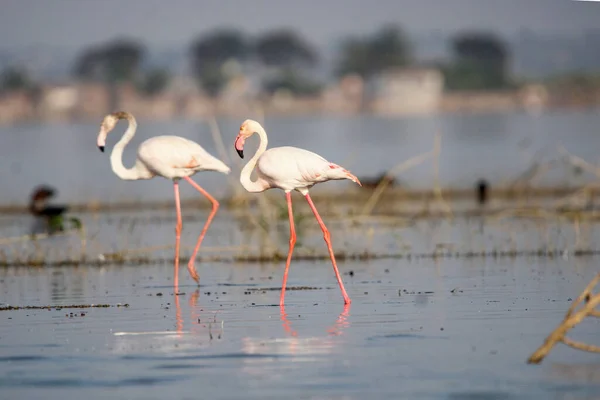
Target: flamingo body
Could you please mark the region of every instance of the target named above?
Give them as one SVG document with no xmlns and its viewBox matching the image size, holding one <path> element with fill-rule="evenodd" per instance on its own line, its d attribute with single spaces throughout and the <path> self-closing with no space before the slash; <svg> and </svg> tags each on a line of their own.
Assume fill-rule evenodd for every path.
<svg viewBox="0 0 600 400">
<path fill-rule="evenodd" d="M 141 143 L 138 149 L 137 158 L 141 165 L 137 168 L 145 169 L 145 173 L 154 176 L 158 175 L 171 180 L 192 176 L 198 172 L 203 171 L 216 171 L 224 173 L 229 173 L 230 169 L 221 161 L 211 155 L 197 143 L 179 136 L 164 135 L 150 138 Z"/>
<path fill-rule="evenodd" d="M 272 187 L 282 189 L 286 191 L 296 190 L 304 194 L 315 184 L 331 180 L 349 179 L 356 178 L 343 168 L 326 160 L 326 159 L 315 153 L 304 149 L 288 146 L 267 149 L 258 159 L 256 167 L 257 174 Z"/>
<path fill-rule="evenodd" d="M 130 113 L 119 111 L 108 115 L 104 118 L 97 139 L 97 146 L 104 153 L 106 137 L 120 119 L 127 119 L 129 126 L 120 141 L 115 145 L 111 154 L 111 165 L 113 172 L 123 180 L 137 180 L 150 179 L 156 176 L 160 176 L 173 181 L 176 208 L 177 222 L 175 229 L 176 233 L 174 282 L 175 292 L 178 292 L 178 279 L 180 240 L 182 225 L 179 190 L 179 180 L 184 179 L 197 190 L 210 200 L 212 204 L 212 210 L 199 237 L 189 262 L 188 269 L 190 276 L 198 283 L 199 278 L 194 265 L 195 258 L 209 226 L 219 207 L 219 202 L 190 178 L 199 171 L 213 170 L 227 174 L 231 171 L 224 163 L 208 153 L 198 144 L 190 140 L 177 136 L 166 135 L 153 137 L 142 142 L 138 149 L 135 165 L 131 168 L 126 168 L 122 162 L 122 155 L 125 147 L 131 140 L 135 134 L 137 126 L 136 120 Z"/>
</svg>

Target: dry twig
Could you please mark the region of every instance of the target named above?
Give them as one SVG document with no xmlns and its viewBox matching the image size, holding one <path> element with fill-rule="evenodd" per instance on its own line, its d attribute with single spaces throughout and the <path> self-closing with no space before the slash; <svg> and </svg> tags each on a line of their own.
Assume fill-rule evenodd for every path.
<svg viewBox="0 0 600 400">
<path fill-rule="evenodd" d="M 448 213 L 451 219 L 453 216 L 452 209 L 444 199 L 442 193 L 439 176 L 439 158 L 441 151 L 441 133 L 438 131 L 435 136 L 434 141 L 433 155 L 434 185 L 434 192 L 438 200 L 442 205 L 445 208 L 447 215 Z"/>
<path fill-rule="evenodd" d="M 573 303 L 567 312 L 563 321 L 546 339 L 543 345 L 538 348 L 529 358 L 526 362 L 537 364 L 541 362 L 554 346 L 557 342 L 562 342 L 567 345 L 580 350 L 600 353 L 600 347 L 580 342 L 575 341 L 566 337 L 566 333 L 588 316 L 598 317 L 600 314 L 595 308 L 600 304 L 600 294 L 593 294 L 592 290 L 600 281 L 600 273 L 597 274 Z M 576 308 L 584 301 L 585 305 L 576 311 Z"/>
</svg>

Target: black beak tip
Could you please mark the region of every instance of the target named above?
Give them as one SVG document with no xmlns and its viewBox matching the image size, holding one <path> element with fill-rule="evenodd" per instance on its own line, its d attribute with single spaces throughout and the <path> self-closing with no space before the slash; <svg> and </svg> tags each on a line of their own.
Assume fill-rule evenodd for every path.
<svg viewBox="0 0 600 400">
<path fill-rule="evenodd" d="M 104 146 L 98 146 L 99 150 L 102 152 L 104 152 Z"/>
<path fill-rule="evenodd" d="M 241 158 L 243 159 L 244 157 L 243 150 L 240 150 L 236 149 L 237 152 L 240 157 Z"/>
</svg>

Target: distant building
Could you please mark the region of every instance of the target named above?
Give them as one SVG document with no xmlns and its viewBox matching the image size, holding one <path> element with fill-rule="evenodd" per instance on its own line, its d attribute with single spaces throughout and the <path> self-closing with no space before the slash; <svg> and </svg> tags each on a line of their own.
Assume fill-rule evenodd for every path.
<svg viewBox="0 0 600 400">
<path fill-rule="evenodd" d="M 40 117 L 44 120 L 68 120 L 76 106 L 79 99 L 79 94 L 77 88 L 72 84 L 59 84 L 51 86 L 47 86 L 43 88 L 39 108 Z"/>
<path fill-rule="evenodd" d="M 83 82 L 77 83 L 77 103 L 74 112 L 75 117 L 84 120 L 96 120 L 111 111 L 110 106 L 110 94 L 108 88 L 104 85 L 99 83 Z"/>
<path fill-rule="evenodd" d="M 24 91 L 16 91 L 0 96 L 0 123 L 5 124 L 9 124 L 18 121 L 24 121 L 33 118 L 34 114 L 34 109 L 29 95 Z"/>
<path fill-rule="evenodd" d="M 72 85 L 61 85 L 63 86 L 50 87 L 44 94 L 43 103 L 49 110 L 59 112 L 65 112 L 71 110 L 76 104 L 78 100 L 78 96 L 77 89 Z"/>
<path fill-rule="evenodd" d="M 548 104 L 549 96 L 548 91 L 545 86 L 538 84 L 530 84 L 523 87 L 520 92 L 522 105 L 526 111 L 533 114 L 537 114 L 541 112 Z"/>
<path fill-rule="evenodd" d="M 422 114 L 433 113 L 437 111 L 444 89 L 444 79 L 442 73 L 436 69 L 424 68 L 411 68 L 388 70 L 374 79 L 374 86 L 373 98 L 370 109 L 376 114 L 389 115 Z"/>
</svg>

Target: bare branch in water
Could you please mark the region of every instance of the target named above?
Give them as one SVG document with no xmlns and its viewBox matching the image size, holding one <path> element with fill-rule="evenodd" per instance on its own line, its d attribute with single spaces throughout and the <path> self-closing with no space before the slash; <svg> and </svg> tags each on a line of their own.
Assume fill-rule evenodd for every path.
<svg viewBox="0 0 600 400">
<path fill-rule="evenodd" d="M 562 342 L 569 346 L 580 350 L 592 352 L 600 352 L 600 347 L 579 342 L 570 339 L 566 337 L 566 333 L 582 321 L 588 316 L 598 316 L 600 313 L 595 309 L 600 303 L 600 294 L 593 294 L 592 290 L 600 281 L 600 272 L 592 280 L 573 303 L 567 312 L 565 317 L 561 324 L 547 337 L 543 345 L 538 348 L 529 358 L 526 362 L 538 364 L 544 359 L 557 342 Z M 584 306 L 577 310 L 577 307 L 583 302 Z"/>
</svg>

